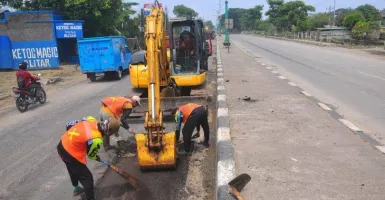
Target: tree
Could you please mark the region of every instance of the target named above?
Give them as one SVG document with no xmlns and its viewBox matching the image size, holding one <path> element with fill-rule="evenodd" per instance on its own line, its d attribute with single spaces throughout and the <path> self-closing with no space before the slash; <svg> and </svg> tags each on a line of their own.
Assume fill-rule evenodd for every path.
<svg viewBox="0 0 385 200">
<path fill-rule="evenodd" d="M 246 12 L 246 9 L 240 8 L 229 8 L 228 10 L 228 14 L 230 19 L 233 19 L 233 30 L 237 32 L 241 31 L 242 30 L 241 26 L 240 19 L 242 15 L 242 14 Z M 224 14 L 220 16 L 220 23 L 222 28 L 224 28 L 225 19 L 225 15 Z"/>
<path fill-rule="evenodd" d="M 364 38 L 372 32 L 371 28 L 370 27 L 370 23 L 366 22 L 364 22 L 360 21 L 356 23 L 352 30 L 352 37 L 356 39 L 362 39 Z"/>
<path fill-rule="evenodd" d="M 279 30 L 293 30 L 294 27 L 296 31 L 304 31 L 308 29 L 308 11 L 315 11 L 315 8 L 313 6 L 307 5 L 302 1 L 296 0 L 298 1 L 291 1 L 284 3 L 284 0 L 268 0 L 267 2 L 269 5 L 269 9 L 266 13 L 267 16 L 269 16 L 269 21 L 275 25 Z"/>
<path fill-rule="evenodd" d="M 269 10 L 264 14 L 269 17 L 268 21 L 278 28 L 278 30 L 283 30 L 287 28 L 287 21 L 282 14 L 281 12 L 280 14 L 280 10 L 279 8 L 283 6 L 284 2 L 284 0 L 267 0 L 268 6 L 269 4 Z"/>
<path fill-rule="evenodd" d="M 207 26 L 209 30 L 215 29 L 214 28 L 214 26 L 212 21 L 210 19 L 209 21 L 205 21 L 204 24 L 204 26 Z"/>
<path fill-rule="evenodd" d="M 381 15 L 379 10 L 373 6 L 368 4 L 364 4 L 366 5 L 362 5 L 356 8 L 356 11 L 360 12 L 364 17 L 366 20 L 367 21 L 376 21 L 381 20 Z"/>
<path fill-rule="evenodd" d="M 256 22 L 257 20 L 261 20 L 262 16 L 263 5 L 257 5 L 253 8 L 248 9 L 243 13 L 241 14 L 240 21 L 241 26 L 242 30 L 252 30 L 256 28 Z"/>
<path fill-rule="evenodd" d="M 275 26 L 267 20 L 260 20 L 256 22 L 256 29 L 259 31 L 261 31 L 265 33 L 266 34 L 273 35 L 275 30 Z"/>
<path fill-rule="evenodd" d="M 342 9 L 337 9 L 335 13 L 336 13 L 336 26 L 343 26 L 343 22 L 346 16 L 355 11 L 352 10 L 354 9 L 348 8 L 340 8 Z M 334 14 L 330 13 L 332 17 L 332 15 Z"/>
<path fill-rule="evenodd" d="M 174 6 L 173 12 L 176 16 L 177 17 L 197 17 L 198 15 L 198 13 L 194 10 L 183 5 L 178 5 Z"/>
<path fill-rule="evenodd" d="M 323 25 L 327 25 L 329 24 L 330 16 L 328 13 L 317 13 L 309 18 L 309 27 L 310 29 L 321 28 L 325 26 Z"/>
<path fill-rule="evenodd" d="M 364 22 L 365 20 L 364 16 L 360 13 L 356 12 L 353 12 L 346 16 L 343 22 L 343 25 L 348 28 L 351 29 L 354 27 L 357 22 Z"/>
</svg>

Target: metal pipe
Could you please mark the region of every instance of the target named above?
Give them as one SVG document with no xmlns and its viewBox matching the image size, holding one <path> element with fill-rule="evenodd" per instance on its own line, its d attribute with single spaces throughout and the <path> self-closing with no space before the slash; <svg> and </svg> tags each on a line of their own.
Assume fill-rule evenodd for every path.
<svg viewBox="0 0 385 200">
<path fill-rule="evenodd" d="M 152 114 L 151 112 L 152 116 L 152 119 L 155 120 L 155 93 L 154 84 L 151 84 L 151 102 Z"/>
</svg>

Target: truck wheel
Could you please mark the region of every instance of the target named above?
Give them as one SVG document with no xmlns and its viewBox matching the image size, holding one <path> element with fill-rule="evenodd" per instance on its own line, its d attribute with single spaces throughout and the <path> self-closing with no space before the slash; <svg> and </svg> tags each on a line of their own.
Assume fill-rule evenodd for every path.
<svg viewBox="0 0 385 200">
<path fill-rule="evenodd" d="M 93 74 L 89 74 L 89 76 L 88 76 L 91 82 L 95 82 L 96 80 L 96 76 L 93 72 Z"/>
<path fill-rule="evenodd" d="M 118 72 L 116 72 L 116 79 L 119 80 L 122 78 L 122 73 L 123 73 L 121 69 L 120 68 Z"/>
</svg>

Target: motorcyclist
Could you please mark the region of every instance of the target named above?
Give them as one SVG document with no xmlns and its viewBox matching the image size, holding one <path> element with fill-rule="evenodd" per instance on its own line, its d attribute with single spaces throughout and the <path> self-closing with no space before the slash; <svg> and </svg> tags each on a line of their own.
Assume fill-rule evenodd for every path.
<svg viewBox="0 0 385 200">
<path fill-rule="evenodd" d="M 27 90 L 31 93 L 31 97 L 35 98 L 36 96 L 36 88 L 40 86 L 39 85 L 33 82 L 39 80 L 39 78 L 33 76 L 27 71 L 28 63 L 23 61 L 18 64 L 20 70 L 16 72 L 16 77 L 18 86 L 20 89 Z"/>
</svg>

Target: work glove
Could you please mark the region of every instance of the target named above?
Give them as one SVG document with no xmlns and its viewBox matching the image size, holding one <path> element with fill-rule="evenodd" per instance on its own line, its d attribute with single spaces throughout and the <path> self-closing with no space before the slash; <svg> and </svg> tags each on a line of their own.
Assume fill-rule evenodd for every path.
<svg viewBox="0 0 385 200">
<path fill-rule="evenodd" d="M 101 159 L 99 155 L 96 155 L 96 161 L 101 162 Z"/>
</svg>

